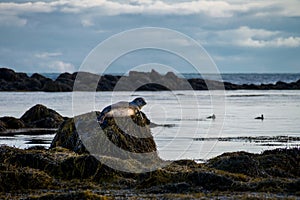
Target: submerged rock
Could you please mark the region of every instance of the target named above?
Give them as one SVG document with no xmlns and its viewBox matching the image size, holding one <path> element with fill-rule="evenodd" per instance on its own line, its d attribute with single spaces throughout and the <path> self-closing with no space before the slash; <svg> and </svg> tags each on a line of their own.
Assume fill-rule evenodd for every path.
<svg viewBox="0 0 300 200">
<path fill-rule="evenodd" d="M 25 123 L 27 127 L 36 128 L 58 128 L 60 124 L 64 121 L 64 118 L 59 114 L 55 111 L 46 107 L 46 106 L 39 104 L 37 104 L 24 113 L 24 114 L 20 119 Z"/>
</svg>

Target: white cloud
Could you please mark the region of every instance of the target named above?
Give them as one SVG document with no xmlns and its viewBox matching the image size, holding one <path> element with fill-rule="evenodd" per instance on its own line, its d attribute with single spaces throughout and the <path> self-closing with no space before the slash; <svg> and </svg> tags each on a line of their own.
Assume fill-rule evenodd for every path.
<svg viewBox="0 0 300 200">
<path fill-rule="evenodd" d="M 50 70 L 54 72 L 61 72 L 59 73 L 68 72 L 74 72 L 75 70 L 75 68 L 73 64 L 61 61 L 55 61 L 51 62 L 48 66 L 49 70 Z"/>
<path fill-rule="evenodd" d="M 291 36 L 287 37 L 282 37 L 283 33 L 276 31 L 271 31 L 263 29 L 253 29 L 246 26 L 242 26 L 237 29 L 234 29 L 214 32 L 215 36 L 209 39 L 212 43 L 220 45 L 236 46 L 249 47 L 261 48 L 266 47 L 300 47 L 300 37 Z M 206 35 L 210 35 L 207 32 Z M 210 42 L 205 42 L 208 44 Z"/>
<path fill-rule="evenodd" d="M 5 26 L 11 26 L 11 25 L 19 27 L 25 26 L 27 23 L 27 19 L 23 19 L 15 15 L 9 15 L 11 14 L 3 15 L 0 14 L 0 25 Z"/>
<path fill-rule="evenodd" d="M 266 15 L 289 16 L 300 16 L 300 1 L 294 0 L 284 0 L 286 1 L 279 0 L 265 1 L 255 0 L 251 1 L 221 0 L 212 1 L 206 0 L 184 1 L 174 2 L 159 0 L 137 0 L 125 1 L 95 0 L 55 0 L 53 1 L 42 1 L 19 3 L 8 3 L 4 2 L 0 3 L 0 16 L 11 15 L 18 16 L 24 13 L 47 13 L 56 11 L 70 13 L 85 13 L 92 14 L 96 16 L 103 15 L 137 14 L 163 15 L 167 14 L 178 15 L 203 14 L 212 17 L 231 17 L 238 13 L 244 13 L 255 16 Z M 83 24 L 87 24 L 84 21 Z"/>
<path fill-rule="evenodd" d="M 44 58 L 55 57 L 60 56 L 63 54 L 59 52 L 41 52 L 43 53 L 39 53 L 35 54 L 35 57 L 39 58 L 43 58 L 44 60 Z"/>
<path fill-rule="evenodd" d="M 82 26 L 85 27 L 89 27 L 94 26 L 94 23 L 89 19 L 82 19 L 81 22 Z"/>
</svg>

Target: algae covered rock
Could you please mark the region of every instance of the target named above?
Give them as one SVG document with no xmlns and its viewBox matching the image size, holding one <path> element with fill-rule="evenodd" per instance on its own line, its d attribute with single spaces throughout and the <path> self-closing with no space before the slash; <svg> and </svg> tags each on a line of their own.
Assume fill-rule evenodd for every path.
<svg viewBox="0 0 300 200">
<path fill-rule="evenodd" d="M 234 153 L 228 153 L 222 154 L 222 155 L 210 160 L 208 166 L 221 170 L 222 170 L 234 173 L 239 173 L 244 174 L 250 176 L 255 176 L 253 177 L 265 175 L 264 171 L 259 164 L 258 160 L 256 159 L 254 155 L 246 152 L 236 152 Z"/>
<path fill-rule="evenodd" d="M 24 115 L 20 118 L 28 127 L 37 128 L 57 128 L 64 120 L 64 118 L 59 114 L 55 111 L 46 107 L 46 106 L 39 104 L 37 104 L 24 113 Z"/>
<path fill-rule="evenodd" d="M 105 122 L 100 125 L 97 121 L 97 117 L 99 116 L 100 112 L 93 112 L 75 117 L 75 120 L 78 125 L 75 127 L 74 119 L 68 119 L 61 125 L 54 139 L 53 139 L 50 149 L 59 146 L 69 149 L 77 153 L 82 153 L 91 151 L 96 153 L 98 148 L 102 150 L 102 154 L 110 153 L 115 150 L 112 148 L 108 148 L 112 145 L 106 144 L 111 142 L 116 146 L 126 151 L 137 153 L 156 152 L 156 145 L 151 134 L 150 126 L 150 121 L 143 112 L 132 116 L 115 118 L 109 117 L 105 118 Z M 84 146 L 88 144 L 88 149 Z M 79 128 L 80 134 L 77 133 Z"/>
<path fill-rule="evenodd" d="M 75 127 L 74 120 L 75 119 L 71 118 L 66 120 L 60 125 L 60 126 L 50 146 L 50 148 L 61 147 L 68 149 L 77 153 L 87 153 L 87 151 L 84 146 L 83 146 Z"/>
</svg>

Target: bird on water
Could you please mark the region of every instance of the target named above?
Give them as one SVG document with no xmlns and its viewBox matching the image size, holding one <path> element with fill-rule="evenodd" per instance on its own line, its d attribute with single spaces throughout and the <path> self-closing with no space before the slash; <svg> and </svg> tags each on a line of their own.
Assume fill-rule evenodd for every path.
<svg viewBox="0 0 300 200">
<path fill-rule="evenodd" d="M 262 113 L 260 117 L 256 117 L 255 119 L 264 120 L 264 117 Z"/>
<path fill-rule="evenodd" d="M 214 119 L 212 120 L 216 119 L 216 117 L 214 113 L 213 115 L 207 117 L 207 119 Z"/>
</svg>

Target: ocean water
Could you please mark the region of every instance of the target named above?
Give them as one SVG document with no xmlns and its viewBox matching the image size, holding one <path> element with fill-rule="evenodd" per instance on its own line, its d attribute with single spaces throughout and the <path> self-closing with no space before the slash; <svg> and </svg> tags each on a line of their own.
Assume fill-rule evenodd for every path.
<svg viewBox="0 0 300 200">
<path fill-rule="evenodd" d="M 36 104 L 43 104 L 64 116 L 72 117 L 77 114 L 97 110 L 101 110 L 106 106 L 121 100 L 130 101 L 138 96 L 144 97 L 148 104 L 143 109 L 150 120 L 158 124 L 164 124 L 173 125 L 170 127 L 161 127 L 152 128 L 152 133 L 157 145 L 159 154 L 162 158 L 171 160 L 182 159 L 208 159 L 226 152 L 243 151 L 258 153 L 264 150 L 281 147 L 288 148 L 300 146 L 300 141 L 294 138 L 300 137 L 300 90 L 294 90 L 285 91 L 273 90 L 265 91 L 245 90 L 223 92 L 203 91 L 125 92 L 67 93 L 25 92 L 0 92 L 0 116 L 9 116 L 20 117 L 27 110 Z M 26 134 L 13 137 L 0 137 L 0 143 L 21 148 L 26 148 L 42 141 L 48 147 L 54 135 L 32 136 Z M 78 106 L 73 105 L 74 100 L 79 98 L 82 103 Z M 254 119 L 262 114 L 266 117 L 263 121 Z M 213 112 L 216 116 L 215 120 L 207 119 Z M 252 139 L 248 137 L 253 137 L 265 138 L 261 140 Z M 284 140 L 277 140 L 278 136 L 283 136 Z"/>
</svg>

